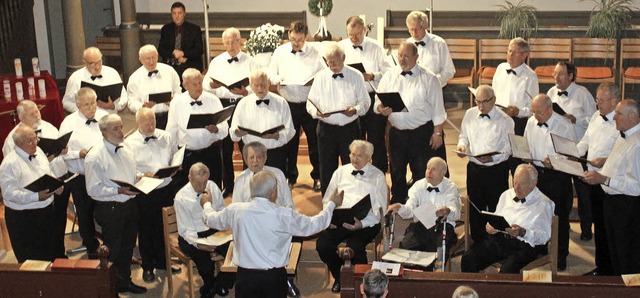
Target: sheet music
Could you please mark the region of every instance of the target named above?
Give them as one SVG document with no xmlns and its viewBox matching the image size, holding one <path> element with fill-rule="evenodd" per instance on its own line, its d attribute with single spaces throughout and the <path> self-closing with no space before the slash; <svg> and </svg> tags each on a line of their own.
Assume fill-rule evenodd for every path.
<svg viewBox="0 0 640 298">
<path fill-rule="evenodd" d="M 526 138 L 522 136 L 520 136 L 513 134 L 509 134 L 509 141 L 511 146 L 512 152 L 512 156 L 516 158 L 527 159 L 531 160 L 532 157 L 528 142 Z"/>
<path fill-rule="evenodd" d="M 142 177 L 134 186 L 139 190 L 146 194 L 148 194 L 160 185 L 164 180 L 162 179 L 153 178 L 149 177 Z"/>
<path fill-rule="evenodd" d="M 186 146 L 182 146 L 173 156 L 171 161 L 171 165 L 173 166 L 177 166 L 182 164 L 183 162 Z"/>
<path fill-rule="evenodd" d="M 549 159 L 553 168 L 555 170 L 579 177 L 584 177 L 584 170 L 581 163 L 576 161 L 571 160 L 557 157 L 550 157 Z"/>
<path fill-rule="evenodd" d="M 229 242 L 233 239 L 232 231 L 231 230 L 227 230 L 225 231 L 219 231 L 209 236 L 204 238 L 200 238 L 196 239 L 196 243 L 205 245 L 214 246 L 216 247 L 221 246 Z"/>
<path fill-rule="evenodd" d="M 435 260 L 436 256 L 436 252 L 428 252 L 409 250 L 398 248 L 394 248 L 381 257 L 383 260 L 393 262 L 405 264 L 409 264 L 421 266 L 426 267 L 430 265 Z"/>
<path fill-rule="evenodd" d="M 429 201 L 425 201 L 423 204 L 413 210 L 414 217 L 418 219 L 427 229 L 429 229 L 434 226 L 437 219 L 435 212 L 437 210 L 436 206 Z"/>
<path fill-rule="evenodd" d="M 559 154 L 567 155 L 578 158 L 580 157 L 577 146 L 576 142 L 558 135 L 551 133 L 551 137 L 555 152 Z"/>
</svg>

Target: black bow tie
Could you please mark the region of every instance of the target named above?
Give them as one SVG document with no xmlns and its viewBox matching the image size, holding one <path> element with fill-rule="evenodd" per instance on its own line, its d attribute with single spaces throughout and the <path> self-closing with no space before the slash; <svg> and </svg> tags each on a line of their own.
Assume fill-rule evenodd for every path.
<svg viewBox="0 0 640 298">
<path fill-rule="evenodd" d="M 428 192 L 434 191 L 438 193 L 439 193 L 439 189 L 438 187 L 434 187 L 428 186 L 427 189 Z"/>
<path fill-rule="evenodd" d="M 557 94 L 559 96 L 564 96 L 562 95 L 567 96 L 568 96 L 568 91 L 564 90 L 566 91 L 558 91 Z"/>
<path fill-rule="evenodd" d="M 229 64 L 230 64 L 235 61 L 235 62 L 239 62 L 239 60 L 237 56 L 229 59 L 227 59 L 227 60 Z"/>
<path fill-rule="evenodd" d="M 479 117 L 482 118 L 487 117 L 485 118 L 491 119 L 490 115 L 486 114 L 480 114 Z"/>
<path fill-rule="evenodd" d="M 119 149 L 123 148 L 123 146 L 119 145 L 120 146 L 116 146 L 115 149 L 115 153 L 117 153 Z"/>
<path fill-rule="evenodd" d="M 514 202 L 519 203 L 525 204 L 524 203 L 526 202 L 526 198 L 520 199 L 516 197 L 513 198 Z"/>
<path fill-rule="evenodd" d="M 194 100 L 190 102 L 190 105 L 193 106 L 197 104 L 198 106 L 202 106 L 202 101 L 198 100 Z"/>
<path fill-rule="evenodd" d="M 512 69 L 508 69 L 506 70 L 507 74 L 512 74 L 517 75 L 516 71 Z"/>
<path fill-rule="evenodd" d="M 363 50 L 363 47 L 360 45 L 353 45 L 353 49 L 356 49 Z"/>
<path fill-rule="evenodd" d="M 154 74 L 158 75 L 156 74 L 158 74 L 158 70 L 152 70 L 154 71 L 149 71 L 148 73 L 148 77 L 150 77 Z"/>
<path fill-rule="evenodd" d="M 600 115 L 604 121 L 608 121 L 609 119 L 604 115 L 600 114 Z"/>
<path fill-rule="evenodd" d="M 620 131 L 620 135 L 622 138 L 626 138 L 626 136 L 624 132 Z"/>
<path fill-rule="evenodd" d="M 154 135 L 146 137 L 145 137 L 144 141 L 146 144 L 149 140 L 156 139 L 158 138 Z"/>
<path fill-rule="evenodd" d="M 333 79 L 335 79 L 339 77 L 342 78 L 344 78 L 344 75 L 341 73 L 335 73 L 333 74 L 332 75 Z"/>
<path fill-rule="evenodd" d="M 93 119 L 89 119 L 87 120 L 86 120 L 85 124 L 88 125 L 90 125 L 92 123 L 97 123 L 97 120 Z"/>
<path fill-rule="evenodd" d="M 36 158 L 36 154 L 33 154 L 28 156 L 29 160 L 30 162 L 31 160 Z"/>
<path fill-rule="evenodd" d="M 92 81 L 96 79 L 97 78 L 101 78 L 104 76 L 100 75 L 94 76 L 93 75 L 90 77 Z"/>
<path fill-rule="evenodd" d="M 425 46 L 425 42 L 423 41 L 416 41 L 415 44 L 417 46 Z"/>
<path fill-rule="evenodd" d="M 412 71 L 402 71 L 401 74 L 403 76 L 409 75 L 411 76 L 413 74 Z"/>
<path fill-rule="evenodd" d="M 364 171 L 362 170 L 353 170 L 351 174 L 355 176 L 359 175 L 357 174 L 364 175 Z"/>
<path fill-rule="evenodd" d="M 34 131 L 36 134 L 40 134 L 41 133 L 41 129 L 38 129 Z"/>
<path fill-rule="evenodd" d="M 256 105 L 261 105 L 259 104 L 263 103 L 267 105 L 269 105 L 270 100 L 268 99 L 260 99 L 256 100 Z"/>
<path fill-rule="evenodd" d="M 300 50 L 292 50 L 291 53 L 295 55 L 295 54 L 299 52 L 302 53 L 302 51 Z"/>
<path fill-rule="evenodd" d="M 545 122 L 543 123 L 537 123 L 537 126 L 541 127 L 544 126 L 548 128 L 548 124 Z"/>
</svg>

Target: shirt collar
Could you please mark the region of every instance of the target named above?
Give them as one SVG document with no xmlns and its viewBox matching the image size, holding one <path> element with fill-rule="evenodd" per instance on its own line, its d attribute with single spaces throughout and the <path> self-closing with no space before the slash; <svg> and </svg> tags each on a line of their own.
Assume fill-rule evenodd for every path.
<svg viewBox="0 0 640 298">
<path fill-rule="evenodd" d="M 561 90 L 558 88 L 559 91 L 567 91 L 569 95 L 573 94 L 573 91 L 576 89 L 577 85 L 573 82 L 571 82 L 569 86 L 564 90 Z"/>
<path fill-rule="evenodd" d="M 526 205 L 527 206 L 532 204 L 536 202 L 541 192 L 540 191 L 537 187 L 533 187 L 535 188 L 526 196 L 525 197 L 526 200 L 525 203 L 521 203 L 522 205 Z M 512 201 L 514 204 L 517 203 L 512 200 L 509 200 Z M 515 190 L 514 192 L 514 198 L 515 196 Z"/>
<path fill-rule="evenodd" d="M 27 161 L 29 161 L 29 156 L 31 155 L 27 153 L 19 147 L 17 146 L 15 146 L 15 150 L 18 155 L 23 159 Z M 37 151 L 36 149 L 36 153 L 37 155 Z"/>
<path fill-rule="evenodd" d="M 103 139 L 103 142 L 109 153 L 113 154 L 117 153 L 115 151 L 117 146 L 115 145 L 112 144 L 105 139 Z M 118 146 L 122 146 L 122 144 L 118 145 Z"/>
<path fill-rule="evenodd" d="M 640 124 L 638 124 L 633 127 L 625 131 L 624 132 L 626 136 L 626 138 L 630 138 L 628 137 L 631 136 L 631 135 L 639 130 L 640 130 Z"/>
<path fill-rule="evenodd" d="M 608 120 L 607 122 L 611 122 L 613 121 L 613 117 L 615 114 L 615 110 L 612 111 L 608 114 L 604 116 L 606 116 Z"/>
</svg>

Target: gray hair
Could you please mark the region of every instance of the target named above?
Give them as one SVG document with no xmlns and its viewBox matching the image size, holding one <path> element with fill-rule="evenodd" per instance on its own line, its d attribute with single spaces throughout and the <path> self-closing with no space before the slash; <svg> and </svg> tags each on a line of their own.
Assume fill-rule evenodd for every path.
<svg viewBox="0 0 640 298">
<path fill-rule="evenodd" d="M 352 152 L 359 148 L 362 148 L 367 156 L 371 158 L 374 152 L 374 146 L 369 142 L 362 140 L 356 139 L 349 145 L 349 149 L 351 153 Z"/>
<path fill-rule="evenodd" d="M 336 44 L 335 44 L 327 47 L 325 51 L 325 56 L 326 58 L 333 57 L 343 57 L 345 56 L 344 51 L 342 47 Z"/>
<path fill-rule="evenodd" d="M 37 108 L 37 106 L 33 101 L 29 100 L 23 100 L 19 102 L 16 108 L 17 114 L 19 118 L 21 118 L 27 113 L 28 109 Z"/>
<path fill-rule="evenodd" d="M 538 173 L 534 166 L 530 164 L 521 164 L 516 168 L 516 172 L 521 171 L 526 171 L 528 175 L 530 181 L 528 182 L 534 182 L 532 183 L 537 184 L 538 178 Z"/>
<path fill-rule="evenodd" d="M 190 167 L 189 171 L 189 175 L 193 177 L 198 176 L 202 177 L 203 176 L 209 177 L 210 173 L 209 169 L 205 164 L 201 162 L 197 162 Z"/>
<path fill-rule="evenodd" d="M 122 122 L 122 120 L 120 116 L 116 114 L 108 114 L 104 116 L 98 121 L 98 123 L 99 129 L 103 132 L 107 130 L 110 126 L 116 122 Z"/>
<path fill-rule="evenodd" d="M 553 103 L 550 97 L 543 93 L 541 93 L 533 97 L 532 103 L 533 102 L 538 101 L 544 101 L 544 103 L 547 108 L 552 106 L 553 104 Z"/>
<path fill-rule="evenodd" d="M 451 298 L 479 298 L 478 294 L 475 290 L 470 287 L 462 285 L 457 288 L 456 289 L 453 294 Z"/>
<path fill-rule="evenodd" d="M 477 99 L 477 95 L 481 92 L 487 92 L 487 95 L 489 95 L 487 101 L 495 96 L 495 93 L 491 85 L 480 85 L 476 90 L 476 97 Z"/>
<path fill-rule="evenodd" d="M 97 95 L 95 91 L 92 89 L 88 87 L 83 87 L 78 90 L 76 94 L 76 101 L 77 105 L 82 99 L 91 99 L 95 100 L 97 99 Z"/>
<path fill-rule="evenodd" d="M 102 57 L 102 54 L 99 48 L 91 46 L 93 47 L 91 47 L 86 48 L 83 52 L 83 60 L 86 60 L 86 57 L 91 54 L 96 54 Z"/>
<path fill-rule="evenodd" d="M 251 72 L 249 77 L 250 81 L 250 82 L 254 82 L 255 80 L 262 79 L 267 80 L 265 81 L 270 82 L 267 74 L 263 69 L 257 68 L 259 69 L 255 69 Z"/>
<path fill-rule="evenodd" d="M 202 75 L 200 71 L 194 68 L 189 68 L 185 70 L 182 75 L 183 82 L 185 82 L 191 79 L 196 79 L 194 78 L 202 79 Z"/>
<path fill-rule="evenodd" d="M 605 82 L 600 84 L 597 88 L 597 90 L 601 90 L 605 89 L 609 91 L 610 96 L 614 98 L 619 100 L 621 96 L 621 91 L 619 86 L 613 83 L 609 82 Z"/>
<path fill-rule="evenodd" d="M 267 198 L 275 189 L 277 185 L 277 180 L 275 174 L 267 170 L 263 170 L 253 175 L 250 180 L 250 193 L 252 198 L 256 197 L 260 197 Z"/>
<path fill-rule="evenodd" d="M 239 39 L 241 38 L 241 34 L 239 30 L 237 28 L 233 27 L 228 27 L 230 28 L 225 29 L 222 34 L 221 36 L 223 40 L 227 37 L 233 35 L 234 35 Z"/>
<path fill-rule="evenodd" d="M 529 44 L 524 38 L 520 37 L 516 37 L 509 42 L 509 45 L 515 45 L 519 47 L 522 52 L 529 53 L 530 51 Z"/>
<path fill-rule="evenodd" d="M 152 52 L 158 54 L 158 52 L 155 46 L 151 44 L 149 44 L 142 46 L 139 50 L 139 58 L 140 58 L 145 54 Z"/>
<path fill-rule="evenodd" d="M 369 298 L 377 298 L 382 297 L 387 290 L 389 281 L 387 276 L 381 270 L 377 269 L 372 269 L 366 272 L 363 278 L 363 282 L 364 294 Z"/>
<path fill-rule="evenodd" d="M 267 157 L 267 150 L 268 150 L 265 145 L 258 141 L 254 141 L 247 144 L 245 144 L 242 150 L 242 155 L 244 159 L 248 154 L 248 149 L 250 148 L 254 150 L 264 154 L 265 158 Z"/>
<path fill-rule="evenodd" d="M 407 24 L 412 21 L 417 21 L 419 22 L 421 27 L 426 29 L 428 25 L 428 17 L 425 12 L 419 11 L 412 11 L 407 15 L 406 20 Z"/>
<path fill-rule="evenodd" d="M 14 132 L 12 138 L 15 144 L 19 146 L 21 146 L 27 141 L 28 135 L 30 132 L 34 132 L 34 129 L 28 126 L 24 125 L 22 125 L 17 128 Z"/>
<path fill-rule="evenodd" d="M 623 99 L 619 104 L 623 107 L 626 112 L 635 113 L 636 117 L 640 116 L 640 107 L 637 101 L 633 99 Z"/>
</svg>

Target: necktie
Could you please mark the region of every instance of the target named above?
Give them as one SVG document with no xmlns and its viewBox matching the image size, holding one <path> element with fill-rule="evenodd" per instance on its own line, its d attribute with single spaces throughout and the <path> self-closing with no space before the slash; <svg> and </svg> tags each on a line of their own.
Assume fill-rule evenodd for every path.
<svg viewBox="0 0 640 298">
<path fill-rule="evenodd" d="M 256 105 L 260 105 L 262 103 L 266 104 L 264 105 L 269 105 L 270 100 L 268 99 L 260 99 L 256 100 Z"/>
<path fill-rule="evenodd" d="M 543 123 L 537 123 L 537 126 L 540 127 L 544 126 L 548 128 L 548 124 L 545 122 Z"/>
<path fill-rule="evenodd" d="M 423 41 L 416 41 L 415 44 L 417 46 L 425 46 L 425 42 Z"/>
<path fill-rule="evenodd" d="M 512 74 L 516 75 L 518 74 L 514 71 L 516 70 L 510 69 L 508 69 L 506 70 L 507 74 Z"/>
<path fill-rule="evenodd" d="M 176 26 L 176 33 L 177 31 L 175 38 L 174 48 L 178 50 L 182 50 L 182 37 L 183 39 L 182 33 L 181 26 Z"/>
<path fill-rule="evenodd" d="M 28 159 L 29 157 L 29 161 L 31 161 L 31 160 L 36 158 L 36 154 L 31 154 L 33 155 L 29 155 Z"/>
<path fill-rule="evenodd" d="M 93 119 L 88 119 L 90 120 L 86 120 L 85 124 L 88 125 L 90 125 L 92 123 L 97 123 L 97 120 Z"/>
<path fill-rule="evenodd" d="M 620 134 L 622 138 L 626 138 L 626 136 L 624 132 L 620 131 Z"/>
<path fill-rule="evenodd" d="M 413 74 L 412 71 L 402 71 L 401 74 L 403 76 L 409 75 L 411 76 Z"/>
<path fill-rule="evenodd" d="M 123 148 L 123 146 L 116 146 L 115 149 L 115 153 L 117 153 L 119 149 Z"/>
<path fill-rule="evenodd" d="M 155 74 L 157 75 L 158 71 L 157 68 L 156 70 L 150 71 L 148 73 L 148 77 L 150 77 Z"/>
<path fill-rule="evenodd" d="M 344 78 L 344 75 L 341 73 L 335 73 L 333 74 L 332 75 L 333 79 L 335 79 L 339 77 L 342 78 Z"/>
<path fill-rule="evenodd" d="M 36 134 L 40 134 L 41 133 L 41 129 L 38 129 L 34 131 Z"/>
<path fill-rule="evenodd" d="M 237 55 L 236 57 L 235 57 L 228 59 L 227 60 L 229 64 L 230 64 L 235 61 L 235 62 L 239 62 Z"/>
<path fill-rule="evenodd" d="M 487 117 L 485 118 L 491 119 L 490 115 L 486 114 L 480 114 L 479 117 L 482 118 Z"/>
<path fill-rule="evenodd" d="M 202 102 L 199 100 L 194 100 L 190 102 L 190 105 L 193 106 L 197 104 L 198 106 L 202 106 Z"/>
<path fill-rule="evenodd" d="M 303 51 L 299 50 L 292 50 L 291 53 L 295 55 L 296 53 L 300 52 L 300 53 Z"/>
<path fill-rule="evenodd" d="M 364 175 L 364 171 L 362 170 L 353 170 L 351 174 L 355 176 L 359 175 L 357 174 Z"/>
<path fill-rule="evenodd" d="M 97 78 L 101 78 L 104 76 L 100 75 L 94 76 L 93 75 L 90 77 L 92 81 L 96 79 Z"/>
<path fill-rule="evenodd" d="M 524 203 L 526 202 L 526 198 L 520 199 L 516 197 L 513 198 L 514 202 L 519 203 L 525 204 Z"/>
<path fill-rule="evenodd" d="M 146 137 L 145 137 L 144 141 L 146 144 L 149 140 L 153 139 L 157 139 L 158 138 L 154 135 Z"/>
<path fill-rule="evenodd" d="M 604 121 L 608 121 L 608 118 L 604 115 L 600 114 L 600 115 Z"/>
<path fill-rule="evenodd" d="M 363 49 L 364 48 L 360 45 L 353 45 L 353 49 L 358 49 L 362 51 Z"/>
<path fill-rule="evenodd" d="M 428 192 L 434 191 L 438 193 L 439 193 L 439 189 L 438 187 L 434 187 L 428 186 L 427 189 Z"/>
<path fill-rule="evenodd" d="M 558 96 L 562 96 L 564 95 L 565 97 L 568 96 L 568 92 L 566 90 L 564 91 L 558 91 L 557 94 Z"/>
</svg>

